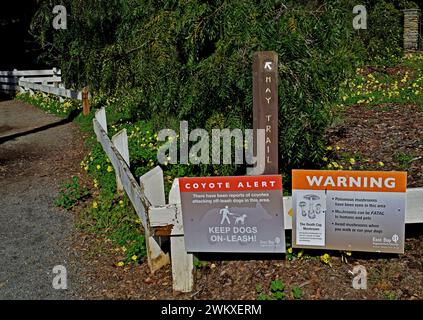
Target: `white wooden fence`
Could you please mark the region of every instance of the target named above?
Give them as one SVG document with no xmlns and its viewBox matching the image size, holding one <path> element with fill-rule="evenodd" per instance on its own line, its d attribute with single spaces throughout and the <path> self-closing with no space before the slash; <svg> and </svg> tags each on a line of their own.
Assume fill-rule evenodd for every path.
<svg viewBox="0 0 423 320">
<path fill-rule="evenodd" d="M 78 100 L 82 100 L 83 96 L 82 92 L 53 86 L 44 84 L 40 84 L 30 81 L 25 78 L 21 78 L 18 83 L 18 87 L 21 92 L 23 92 L 35 90 L 50 94 L 57 95 L 55 96 L 65 97 Z"/>
<path fill-rule="evenodd" d="M 126 130 L 123 130 L 118 133 L 110 140 L 107 134 L 107 126 L 105 109 L 103 108 L 96 112 L 95 118 L 93 120 L 94 130 L 99 141 L 110 160 L 115 170 L 118 182 L 118 186 L 126 192 L 133 206 L 141 221 L 144 228 L 146 245 L 147 251 L 148 263 L 152 273 L 169 262 L 169 256 L 164 253 L 152 235 L 150 228 L 149 217 L 147 213 L 152 201 L 156 199 L 152 197 L 149 199 L 146 195 L 149 190 L 143 190 L 132 175 L 129 168 L 129 154 L 127 144 L 127 137 Z M 147 182 L 151 182 L 153 178 L 147 177 L 142 178 Z M 162 191 L 164 198 L 164 191 Z"/>
<path fill-rule="evenodd" d="M 173 285 L 174 291 L 187 292 L 192 291 L 194 283 L 193 270 L 193 255 L 187 253 L 185 247 L 180 193 L 179 188 L 179 180 L 175 178 L 169 196 L 169 204 L 165 203 L 164 183 L 162 169 L 158 166 L 147 173 L 140 178 L 140 185 L 136 181 L 129 169 L 129 154 L 126 130 L 120 131 L 110 140 L 107 134 L 107 124 L 105 108 L 97 111 L 93 120 L 94 130 L 98 139 L 109 158 L 115 170 L 118 188 L 125 190 L 143 224 L 147 248 L 148 263 L 152 272 L 169 263 L 169 256 L 162 251 L 154 236 L 170 236 Z M 423 188 L 407 189 L 406 223 L 423 223 Z M 285 229 L 292 230 L 292 202 L 291 197 L 283 197 L 284 221 Z"/>
<path fill-rule="evenodd" d="M 82 101 L 83 113 L 84 115 L 88 115 L 90 111 L 90 94 L 88 91 L 88 87 L 84 87 L 82 91 L 77 91 L 64 88 L 63 84 L 61 82 L 61 71 L 54 68 L 50 70 L 30 70 L 20 71 L 16 70 L 10 71 L 0 71 L 0 90 L 9 94 L 12 94 L 18 91 L 21 92 L 28 92 L 32 95 L 35 90 L 58 96 L 61 102 L 63 97 Z"/>
<path fill-rule="evenodd" d="M 58 86 L 61 82 L 61 70 L 54 68 L 50 69 L 44 70 L 27 70 L 19 71 L 15 69 L 11 71 L 0 71 L 0 91 L 8 93 L 14 93 L 20 90 L 19 79 L 23 78 L 27 81 L 47 85 Z"/>
</svg>

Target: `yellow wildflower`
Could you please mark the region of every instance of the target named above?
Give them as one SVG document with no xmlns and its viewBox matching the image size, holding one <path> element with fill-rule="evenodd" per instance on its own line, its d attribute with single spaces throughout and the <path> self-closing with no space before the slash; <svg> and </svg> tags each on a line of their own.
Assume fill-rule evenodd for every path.
<svg viewBox="0 0 423 320">
<path fill-rule="evenodd" d="M 117 263 L 118 268 L 119 267 L 123 267 L 124 266 L 124 262 L 121 261 Z"/>
<path fill-rule="evenodd" d="M 324 255 L 320 256 L 320 259 L 323 263 L 328 265 L 331 266 L 330 261 L 331 258 L 329 254 L 325 253 Z"/>
<path fill-rule="evenodd" d="M 138 258 L 137 255 L 134 255 L 130 258 L 134 261 L 137 261 Z"/>
<path fill-rule="evenodd" d="M 112 172 L 113 170 L 112 166 L 109 165 L 107 168 L 107 172 Z"/>
<path fill-rule="evenodd" d="M 94 209 L 98 208 L 98 205 L 96 201 L 93 201 L 92 205 L 92 209 L 93 207 Z"/>
</svg>

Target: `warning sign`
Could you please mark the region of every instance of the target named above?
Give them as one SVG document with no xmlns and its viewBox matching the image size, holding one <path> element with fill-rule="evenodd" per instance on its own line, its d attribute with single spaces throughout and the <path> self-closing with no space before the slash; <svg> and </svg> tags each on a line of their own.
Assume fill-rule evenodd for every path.
<svg viewBox="0 0 423 320">
<path fill-rule="evenodd" d="M 311 248 L 402 253 L 404 252 L 405 206 L 406 194 L 406 172 L 338 171 L 306 170 L 293 170 L 293 247 Z"/>
</svg>

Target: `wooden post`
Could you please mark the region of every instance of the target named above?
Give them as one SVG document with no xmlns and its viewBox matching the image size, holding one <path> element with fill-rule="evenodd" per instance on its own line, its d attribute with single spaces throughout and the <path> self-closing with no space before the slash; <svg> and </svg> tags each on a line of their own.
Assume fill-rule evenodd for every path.
<svg viewBox="0 0 423 320">
<path fill-rule="evenodd" d="M 188 254 L 185 247 L 184 234 L 171 236 L 171 260 L 172 266 L 173 288 L 174 291 L 183 292 L 190 292 L 193 290 L 194 282 L 194 263 L 193 265 L 194 258 L 193 254 Z M 179 180 L 175 178 L 169 196 L 169 204 L 175 205 L 177 213 L 176 216 L 180 219 L 175 219 L 173 228 L 177 230 L 183 230 L 182 220 L 181 200 L 179 186 Z"/>
<path fill-rule="evenodd" d="M 278 159 L 279 159 L 278 144 L 278 95 L 278 56 L 276 52 L 271 51 L 255 52 L 253 59 L 253 124 L 254 132 L 258 129 L 265 129 L 265 169 L 263 174 L 278 174 L 279 170 Z M 257 156 L 257 147 L 255 143 L 254 150 Z M 256 134 L 254 141 L 256 141 Z"/>
<path fill-rule="evenodd" d="M 128 143 L 128 139 L 126 129 L 122 129 L 122 130 L 115 134 L 112 138 L 112 142 L 124 160 L 128 166 L 129 167 L 130 167 L 129 154 Z M 117 191 L 119 192 L 123 192 L 124 190 L 121 180 L 119 176 L 119 173 L 115 171 L 116 177 Z"/>
<path fill-rule="evenodd" d="M 83 88 L 82 93 L 82 99 L 83 111 L 83 115 L 86 116 L 90 113 L 90 108 L 89 95 L 89 91 L 87 86 Z"/>
<path fill-rule="evenodd" d="M 158 166 L 140 177 L 140 186 L 143 193 L 145 197 L 151 206 L 164 206 L 165 204 L 164 184 L 163 177 L 163 170 Z M 169 264 L 170 260 L 169 254 L 165 254 L 161 249 L 159 244 L 160 240 L 155 238 L 154 236 L 149 235 L 148 240 L 148 247 L 150 258 L 150 269 L 154 272 L 159 269 L 163 266 Z"/>
</svg>

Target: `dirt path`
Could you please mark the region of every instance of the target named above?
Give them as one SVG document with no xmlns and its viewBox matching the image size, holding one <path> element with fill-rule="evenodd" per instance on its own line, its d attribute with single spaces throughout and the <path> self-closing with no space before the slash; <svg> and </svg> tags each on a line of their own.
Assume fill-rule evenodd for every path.
<svg viewBox="0 0 423 320">
<path fill-rule="evenodd" d="M 69 247 L 74 228 L 74 218 L 72 214 L 63 211 L 54 206 L 54 201 L 57 195 L 61 181 L 78 173 L 83 150 L 83 141 L 77 127 L 71 123 L 53 125 L 61 120 L 23 102 L 15 101 L 2 101 L 0 105 L 0 276 L 0 299 L 71 299 L 80 297 L 81 279 L 78 279 L 79 267 L 77 263 L 78 259 Z M 55 275 L 51 272 L 56 265 L 66 266 L 68 277 L 68 290 L 54 290 L 51 284 Z M 33 129 L 42 127 L 39 131 Z"/>
</svg>

